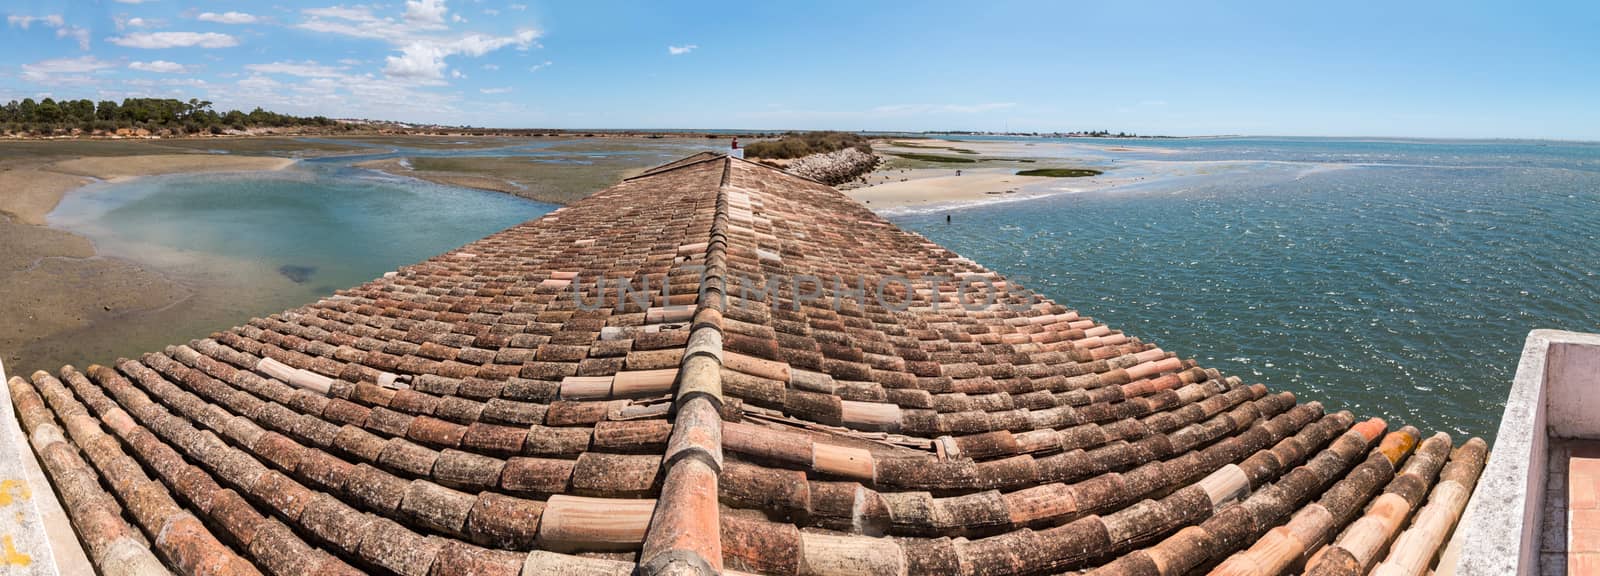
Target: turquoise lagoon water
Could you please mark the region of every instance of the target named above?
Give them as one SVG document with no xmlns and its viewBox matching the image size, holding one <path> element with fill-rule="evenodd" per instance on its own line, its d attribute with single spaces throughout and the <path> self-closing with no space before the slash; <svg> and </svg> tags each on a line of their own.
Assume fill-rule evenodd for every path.
<svg viewBox="0 0 1600 576">
<path fill-rule="evenodd" d="M 68 194 L 48 218 L 50 224 L 88 236 L 102 256 L 128 259 L 161 273 L 183 288 L 189 296 L 172 307 L 94 326 L 29 355 L 40 366 L 106 361 L 198 337 L 259 316 L 307 304 L 340 289 L 358 285 L 404 265 L 412 264 L 547 212 L 555 207 L 503 194 L 440 185 L 353 168 L 336 161 L 303 161 L 283 171 L 148 177 L 120 183 L 98 183 Z"/>
<path fill-rule="evenodd" d="M 1059 140 L 1063 156 L 1108 168 L 1158 176 L 1133 186 L 953 210 L 893 214 L 890 219 L 1105 323 L 1212 367 L 1341 409 L 1452 433 L 1493 437 L 1527 331 L 1537 327 L 1600 332 L 1600 145 L 1544 142 L 1470 142 L 1245 138 L 1193 140 Z"/>
<path fill-rule="evenodd" d="M 365 149 L 357 153 L 303 160 L 284 171 L 149 177 L 122 182 L 102 182 L 69 193 L 48 217 L 49 224 L 88 236 L 101 256 L 131 260 L 169 280 L 178 303 L 158 310 L 116 312 L 116 317 L 70 333 L 51 336 L 14 352 L 30 364 L 12 369 L 50 368 L 66 363 L 104 362 L 203 336 L 258 316 L 293 308 L 543 214 L 555 207 L 503 194 L 439 185 L 352 167 L 358 161 L 398 157 L 508 157 L 555 165 L 581 165 L 604 161 L 613 165 L 647 167 L 727 144 L 720 139 L 473 139 L 454 141 L 439 139 L 415 146 L 412 142 L 306 139 Z"/>
</svg>

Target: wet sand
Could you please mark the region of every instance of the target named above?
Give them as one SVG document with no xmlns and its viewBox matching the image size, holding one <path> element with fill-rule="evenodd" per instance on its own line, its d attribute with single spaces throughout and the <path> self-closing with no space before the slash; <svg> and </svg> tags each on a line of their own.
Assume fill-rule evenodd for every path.
<svg viewBox="0 0 1600 576">
<path fill-rule="evenodd" d="M 408 166 L 399 157 L 354 163 L 353 166 L 381 171 L 393 175 L 415 178 L 440 184 L 513 194 L 517 194 L 522 188 L 506 179 L 467 173 L 436 171 L 416 170 Z"/>
<path fill-rule="evenodd" d="M 46 218 L 65 194 L 96 179 L 113 180 L 150 175 L 189 172 L 228 172 L 283 169 L 295 161 L 285 158 L 200 154 L 148 154 L 160 148 L 129 145 L 135 155 L 72 157 L 16 155 L 0 159 L 0 357 L 17 369 L 30 367 L 21 362 L 24 349 L 37 349 L 41 343 L 89 330 L 96 325 L 125 315 L 151 312 L 177 306 L 193 295 L 189 289 L 157 272 L 125 260 L 98 256 L 92 243 L 82 236 L 45 226 Z"/>
<path fill-rule="evenodd" d="M 865 185 L 844 186 L 847 194 L 879 212 L 925 211 L 1065 193 L 1078 193 L 1105 189 L 1135 182 L 1139 176 L 1115 171 L 1097 176 L 1069 178 L 1018 176 L 1019 171 L 1037 168 L 1067 168 L 1088 167 L 1090 159 L 1074 157 L 1082 149 L 1067 145 L 1005 141 L 957 141 L 933 139 L 874 141 L 874 150 L 885 160 L 879 169 L 865 176 Z M 902 158 L 893 154 L 929 154 L 942 157 L 969 159 L 972 163 L 946 163 Z"/>
<path fill-rule="evenodd" d="M 52 171 L 87 176 L 105 180 L 112 180 L 142 176 L 178 173 L 231 172 L 284 169 L 296 161 L 288 158 L 203 154 L 158 154 L 133 157 L 87 157 L 57 162 L 45 168 Z"/>
<path fill-rule="evenodd" d="M 447 185 L 499 192 L 547 203 L 568 204 L 654 166 L 707 149 L 718 149 L 726 143 L 720 140 L 676 138 L 656 139 L 625 137 L 610 137 L 575 140 L 555 144 L 541 150 L 551 155 L 537 158 L 525 156 L 418 156 L 365 161 L 353 165 L 387 173 Z"/>
</svg>

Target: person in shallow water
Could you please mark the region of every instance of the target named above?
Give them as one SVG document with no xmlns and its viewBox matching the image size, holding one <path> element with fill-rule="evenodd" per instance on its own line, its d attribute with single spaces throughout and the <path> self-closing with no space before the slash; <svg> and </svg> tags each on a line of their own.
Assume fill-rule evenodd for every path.
<svg viewBox="0 0 1600 576">
<path fill-rule="evenodd" d="M 951 215 L 947 213 L 946 218 L 946 222 L 948 225 L 951 221 Z"/>
</svg>

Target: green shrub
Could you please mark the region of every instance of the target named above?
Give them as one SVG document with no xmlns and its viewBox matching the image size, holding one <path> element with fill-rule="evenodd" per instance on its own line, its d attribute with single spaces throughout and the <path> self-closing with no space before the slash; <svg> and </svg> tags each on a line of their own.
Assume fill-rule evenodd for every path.
<svg viewBox="0 0 1600 576">
<path fill-rule="evenodd" d="M 775 140 L 751 143 L 745 149 L 745 157 L 751 158 L 788 159 L 798 158 L 815 154 L 832 152 L 852 147 L 867 153 L 872 153 L 869 139 L 854 133 L 835 131 L 818 131 L 816 132 L 791 132 Z"/>
<path fill-rule="evenodd" d="M 1016 175 L 1027 176 L 1060 177 L 1082 177 L 1097 176 L 1103 173 L 1099 170 L 1078 168 L 1049 168 L 1047 169 L 1036 169 L 1020 171 Z"/>
<path fill-rule="evenodd" d="M 912 153 L 891 153 L 891 155 L 906 159 L 940 163 L 976 163 L 975 159 L 932 154 Z"/>
</svg>

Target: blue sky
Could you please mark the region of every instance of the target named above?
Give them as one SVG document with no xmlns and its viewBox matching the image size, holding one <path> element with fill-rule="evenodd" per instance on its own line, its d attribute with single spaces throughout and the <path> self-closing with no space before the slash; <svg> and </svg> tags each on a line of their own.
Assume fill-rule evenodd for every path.
<svg viewBox="0 0 1600 576">
<path fill-rule="evenodd" d="M 1600 139 L 1600 3 L 1360 2 L 984 2 L 552 2 L 536 0 L 382 0 L 368 5 L 331 0 L 237 1 L 117 0 L 46 2 L 9 0 L 0 7 L 0 99 L 31 97 L 118 99 L 128 96 L 200 97 L 225 108 L 263 107 L 280 112 L 488 126 L 924 130 L 1118 130 L 1171 135 L 1238 134 Z"/>
</svg>

